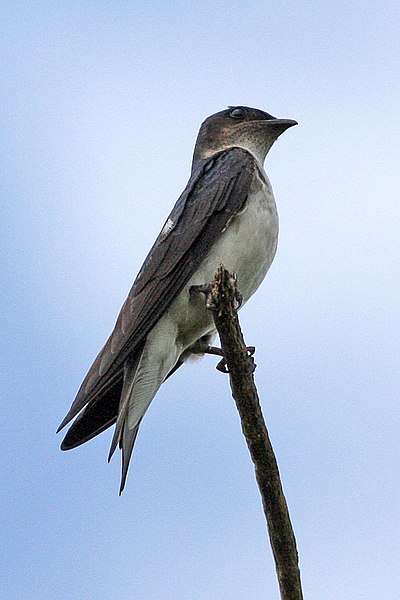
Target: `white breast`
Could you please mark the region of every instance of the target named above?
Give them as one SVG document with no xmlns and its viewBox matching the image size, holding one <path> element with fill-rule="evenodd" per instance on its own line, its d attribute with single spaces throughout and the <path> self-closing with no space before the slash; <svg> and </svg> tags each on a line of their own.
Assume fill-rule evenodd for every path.
<svg viewBox="0 0 400 600">
<path fill-rule="evenodd" d="M 264 278 L 273 260 L 276 251 L 278 236 L 278 218 L 275 201 L 270 183 L 264 173 L 265 182 L 259 177 L 255 180 L 245 209 L 237 216 L 231 220 L 225 230 L 213 246 L 203 263 L 191 279 L 189 285 L 198 284 L 212 281 L 216 270 L 221 263 L 231 272 L 236 273 L 239 289 L 245 302 L 255 292 Z"/>
<path fill-rule="evenodd" d="M 273 260 L 276 251 L 278 235 L 278 216 L 272 190 L 266 175 L 262 173 L 263 178 L 257 177 L 254 181 L 246 207 L 242 212 L 231 220 L 182 291 L 174 301 L 163 318 L 175 323 L 177 327 L 177 342 L 181 349 L 185 349 L 202 336 L 214 330 L 215 328 L 211 312 L 205 309 L 205 300 L 202 294 L 190 293 L 190 286 L 207 284 L 213 281 L 215 272 L 221 263 L 232 273 L 236 273 L 239 290 L 245 303 L 257 289 L 263 280 Z"/>
<path fill-rule="evenodd" d="M 213 281 L 215 272 L 221 263 L 231 272 L 236 273 L 239 289 L 245 303 L 262 282 L 272 262 L 276 251 L 278 235 L 278 216 L 272 190 L 265 173 L 261 172 L 259 177 L 255 178 L 246 206 L 242 212 L 231 220 L 226 228 L 213 245 L 210 251 L 186 285 L 148 336 L 146 345 L 154 346 L 154 352 L 164 356 L 164 360 L 159 362 L 163 364 L 161 379 L 168 373 L 182 352 L 203 336 L 215 333 L 215 326 L 211 312 L 205 308 L 205 300 L 203 294 L 190 292 L 191 286 L 207 284 Z"/>
</svg>

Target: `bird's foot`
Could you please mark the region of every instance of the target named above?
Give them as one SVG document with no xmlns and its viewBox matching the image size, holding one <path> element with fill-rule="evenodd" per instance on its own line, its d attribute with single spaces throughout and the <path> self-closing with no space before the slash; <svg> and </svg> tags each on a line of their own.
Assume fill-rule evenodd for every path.
<svg viewBox="0 0 400 600">
<path fill-rule="evenodd" d="M 217 308 L 212 298 L 213 286 L 212 284 L 203 284 L 201 285 L 192 285 L 189 289 L 190 293 L 204 293 L 206 298 L 206 308 L 210 310 L 216 310 Z"/>
<path fill-rule="evenodd" d="M 205 353 L 212 355 L 221 356 L 222 358 L 218 363 L 215 368 L 221 372 L 226 373 L 228 373 L 229 372 L 226 365 L 226 360 L 223 353 L 222 349 L 214 346 L 210 346 L 206 349 Z"/>
<path fill-rule="evenodd" d="M 237 285 L 237 277 L 236 273 L 232 273 L 231 275 L 230 273 L 230 279 L 232 284 L 234 288 L 234 306 L 235 310 L 239 310 L 241 308 L 243 301 L 243 297 L 239 290 L 238 286 Z"/>
<path fill-rule="evenodd" d="M 190 293 L 201 293 L 205 294 L 206 300 L 206 308 L 213 311 L 217 310 L 217 306 L 213 298 L 213 294 L 215 293 L 215 281 L 214 283 L 208 284 L 192 285 L 189 289 Z M 237 277 L 235 273 L 229 274 L 230 281 L 234 289 L 233 294 L 233 298 L 234 306 L 235 310 L 239 310 L 243 302 L 243 297 L 239 290 L 237 286 Z"/>
<path fill-rule="evenodd" d="M 222 349 L 214 346 L 209 346 L 204 353 L 212 355 L 221 356 L 222 358 L 216 366 L 216 369 L 225 374 L 229 373 L 229 369 L 227 367 L 227 363 L 224 355 Z M 255 346 L 247 346 L 246 349 L 251 358 L 255 352 Z M 256 366 L 252 357 L 251 366 L 251 372 L 255 371 Z"/>
</svg>

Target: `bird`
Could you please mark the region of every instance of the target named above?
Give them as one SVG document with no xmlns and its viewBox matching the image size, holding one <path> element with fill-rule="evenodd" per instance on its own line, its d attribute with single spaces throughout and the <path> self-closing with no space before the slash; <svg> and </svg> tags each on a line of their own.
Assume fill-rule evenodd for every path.
<svg viewBox="0 0 400 600">
<path fill-rule="evenodd" d="M 194 148 L 190 178 L 147 256 L 120 311 L 114 329 L 86 375 L 68 412 L 58 428 L 57 433 L 74 419 L 61 444 L 62 451 L 79 446 L 115 424 L 109 456 L 109 461 L 118 445 L 122 454 L 122 468 L 119 495 L 124 489 L 133 448 L 142 419 L 163 382 L 190 358 L 208 352 L 216 335 L 212 313 L 205 307 L 204 295 L 193 292 L 211 281 L 220 263 L 235 275 L 243 306 L 261 284 L 275 256 L 278 237 L 278 216 L 272 188 L 263 166 L 267 154 L 278 136 L 298 122 L 291 119 L 279 119 L 262 110 L 245 106 L 231 106 L 208 117 L 201 125 Z"/>
</svg>

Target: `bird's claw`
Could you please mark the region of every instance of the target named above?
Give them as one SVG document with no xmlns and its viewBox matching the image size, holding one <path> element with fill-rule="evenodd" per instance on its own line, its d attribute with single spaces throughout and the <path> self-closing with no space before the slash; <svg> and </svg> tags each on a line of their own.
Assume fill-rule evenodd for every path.
<svg viewBox="0 0 400 600">
<path fill-rule="evenodd" d="M 217 363 L 216 368 L 219 372 L 221 372 L 225 374 L 229 374 L 229 370 L 227 367 L 226 359 L 224 358 L 223 358 Z"/>
<path fill-rule="evenodd" d="M 243 301 L 243 297 L 238 288 L 237 283 L 237 277 L 236 273 L 232 273 L 230 276 L 231 283 L 234 289 L 234 306 L 235 310 L 239 310 L 241 308 Z"/>
<path fill-rule="evenodd" d="M 199 285 L 191 285 L 189 289 L 190 293 L 196 292 L 194 293 L 204 293 L 206 297 L 206 308 L 210 310 L 216 310 L 217 308 L 213 300 L 212 299 L 212 295 L 213 285 L 211 284 L 203 284 Z"/>
<path fill-rule="evenodd" d="M 219 356 L 223 358 L 217 363 L 216 368 L 217 370 L 223 373 L 229 373 L 229 370 L 227 368 L 227 364 L 222 349 L 214 346 L 210 346 L 206 349 L 205 353 L 212 355 Z"/>
</svg>

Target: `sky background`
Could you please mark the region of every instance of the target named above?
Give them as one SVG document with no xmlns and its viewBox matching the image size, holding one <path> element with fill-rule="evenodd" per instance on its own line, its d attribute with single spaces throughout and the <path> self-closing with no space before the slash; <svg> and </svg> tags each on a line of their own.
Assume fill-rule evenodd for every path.
<svg viewBox="0 0 400 600">
<path fill-rule="evenodd" d="M 267 157 L 266 169 L 273 183 L 282 228 L 277 256 L 265 283 L 240 314 L 246 342 L 256 346 L 256 380 L 297 537 L 305 599 L 310 600 L 398 600 L 400 583 L 399 406 L 399 116 L 399 2 L 197 2 L 15 2 L 0 3 L 0 65 L 2 321 L 1 540 L 2 597 L 14 600 L 58 599 L 77 600 L 259 600 L 279 597 L 260 499 L 227 378 L 216 371 L 213 357 L 183 368 L 162 387 L 141 425 L 125 493 L 119 498 L 119 456 L 106 465 L 111 430 L 68 454 L 59 451 L 62 435 L 54 435 L 87 370 L 111 330 L 120 307 L 158 231 L 188 179 L 194 141 L 203 118 L 230 105 L 245 104 L 300 122 L 281 137 Z"/>
</svg>

